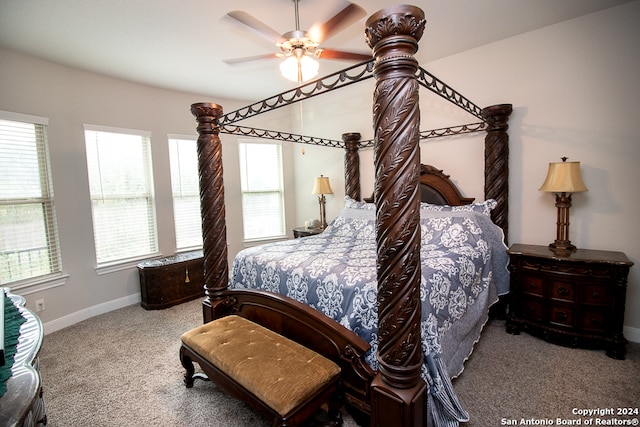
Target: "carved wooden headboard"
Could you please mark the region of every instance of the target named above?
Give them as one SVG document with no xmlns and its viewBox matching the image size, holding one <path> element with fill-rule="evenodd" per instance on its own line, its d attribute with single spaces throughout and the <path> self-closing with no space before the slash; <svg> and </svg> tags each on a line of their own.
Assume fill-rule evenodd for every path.
<svg viewBox="0 0 640 427">
<path fill-rule="evenodd" d="M 430 165 L 421 164 L 420 175 L 420 186 L 421 202 L 431 203 L 432 204 L 458 206 L 472 203 L 475 199 L 473 198 L 463 197 L 460 191 L 454 183 L 449 179 L 449 175 L 444 174 L 442 170 L 436 168 Z M 363 199 L 367 202 L 372 203 L 374 199 L 373 195 L 372 197 Z"/>
<path fill-rule="evenodd" d="M 473 202 L 474 198 L 463 197 L 456 185 L 449 179 L 449 175 L 444 174 L 442 170 L 440 170 L 430 165 L 421 164 L 420 181 L 421 201 L 434 204 L 445 204 L 453 206 L 465 205 Z"/>
</svg>

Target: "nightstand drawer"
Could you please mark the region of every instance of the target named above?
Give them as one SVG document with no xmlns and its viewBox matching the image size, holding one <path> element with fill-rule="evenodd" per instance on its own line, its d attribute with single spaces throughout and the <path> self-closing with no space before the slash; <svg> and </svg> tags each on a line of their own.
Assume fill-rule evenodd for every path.
<svg viewBox="0 0 640 427">
<path fill-rule="evenodd" d="M 561 281 L 551 281 L 550 286 L 551 290 L 550 297 L 555 300 L 567 301 L 571 302 L 575 301 L 575 285 L 572 283 Z"/>
<path fill-rule="evenodd" d="M 583 314 L 582 325 L 582 329 L 596 332 L 601 332 L 606 330 L 606 313 L 599 311 L 587 311 Z"/>
<path fill-rule="evenodd" d="M 542 321 L 544 318 L 543 308 L 543 304 L 541 300 L 527 298 L 523 299 L 521 308 L 523 317 L 533 321 Z"/>
<path fill-rule="evenodd" d="M 554 324 L 563 326 L 572 327 L 574 326 L 574 314 L 572 309 L 568 307 L 562 306 L 552 306 L 550 310 L 550 317 L 549 321 Z"/>
<path fill-rule="evenodd" d="M 582 300 L 585 304 L 598 305 L 607 305 L 609 300 L 607 291 L 607 287 L 598 285 L 586 285 L 584 288 L 584 292 Z"/>
<path fill-rule="evenodd" d="M 527 275 L 523 275 L 522 280 L 522 292 L 528 294 L 534 295 L 542 297 L 543 295 L 543 279 L 540 277 Z"/>
</svg>

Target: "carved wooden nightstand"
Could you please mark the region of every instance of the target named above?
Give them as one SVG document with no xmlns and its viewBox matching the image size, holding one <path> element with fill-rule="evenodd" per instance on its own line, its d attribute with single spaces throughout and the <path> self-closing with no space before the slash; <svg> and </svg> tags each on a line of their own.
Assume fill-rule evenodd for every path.
<svg viewBox="0 0 640 427">
<path fill-rule="evenodd" d="M 322 232 L 324 230 L 321 228 L 313 228 L 301 227 L 297 227 L 293 229 L 294 238 L 306 237 L 309 236 L 318 234 Z"/>
<path fill-rule="evenodd" d="M 633 264 L 624 253 L 605 251 L 579 249 L 567 257 L 558 257 L 545 246 L 513 244 L 508 251 L 510 258 L 511 286 L 507 319 L 507 333 L 518 334 L 521 329 L 553 343 L 572 347 L 605 348 L 608 356 L 617 359 L 625 359 L 627 340 L 622 336 L 628 271 Z"/>
</svg>

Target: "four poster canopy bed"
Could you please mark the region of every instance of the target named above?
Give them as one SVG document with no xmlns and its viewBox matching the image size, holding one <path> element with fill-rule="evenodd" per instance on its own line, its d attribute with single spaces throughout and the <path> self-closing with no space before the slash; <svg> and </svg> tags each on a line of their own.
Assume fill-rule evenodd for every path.
<svg viewBox="0 0 640 427">
<path fill-rule="evenodd" d="M 456 397 L 449 380 L 460 373 L 487 319 L 489 307 L 508 290 L 506 247 L 508 204 L 508 146 L 507 123 L 512 107 L 508 104 L 480 108 L 422 68 L 413 57 L 426 24 L 422 10 L 412 6 L 396 6 L 379 11 L 367 20 L 365 34 L 374 59 L 224 115 L 221 106 L 208 103 L 193 104 L 191 110 L 197 120 L 206 298 L 203 302 L 204 324 L 231 315 L 244 317 L 318 353 L 340 366 L 340 389 L 344 403 L 376 426 L 423 425 L 450 426 L 469 419 Z M 220 132 L 345 149 L 345 209 L 321 234 L 247 249 L 238 254 L 230 271 L 228 267 Z M 374 140 L 362 141 L 359 133 L 344 133 L 340 141 L 239 126 L 236 122 L 372 77 L 376 79 L 373 107 Z M 420 164 L 419 139 L 485 131 L 485 201 L 464 198 L 449 177 L 436 168 Z M 428 89 L 478 118 L 479 122 L 443 129 L 421 132 L 418 104 L 419 85 Z M 374 147 L 375 184 L 373 200 L 363 201 L 360 192 L 358 151 Z"/>
</svg>

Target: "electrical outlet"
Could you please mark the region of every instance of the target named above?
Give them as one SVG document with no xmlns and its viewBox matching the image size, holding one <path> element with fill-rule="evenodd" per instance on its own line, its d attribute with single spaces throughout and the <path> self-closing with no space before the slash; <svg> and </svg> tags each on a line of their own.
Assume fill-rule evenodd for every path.
<svg viewBox="0 0 640 427">
<path fill-rule="evenodd" d="M 35 301 L 36 311 L 36 312 L 40 312 L 45 310 L 45 304 L 44 299 L 40 299 Z"/>
</svg>

